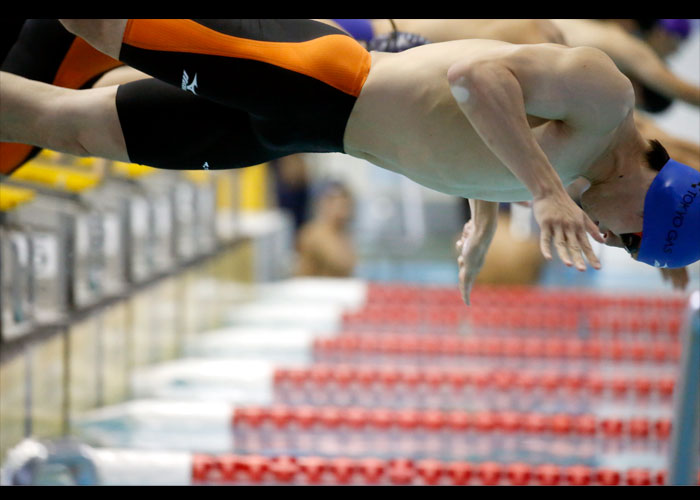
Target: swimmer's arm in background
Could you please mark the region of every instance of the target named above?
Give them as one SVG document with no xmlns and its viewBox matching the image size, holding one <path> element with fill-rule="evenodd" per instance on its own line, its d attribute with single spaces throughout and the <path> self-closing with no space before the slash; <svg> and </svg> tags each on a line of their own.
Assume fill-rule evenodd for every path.
<svg viewBox="0 0 700 500">
<path fill-rule="evenodd" d="M 602 52 L 591 49 L 558 49 L 544 50 L 524 45 L 514 50 L 485 53 L 479 57 L 459 61 L 449 68 L 447 78 L 457 104 L 487 146 L 532 193 L 534 214 L 541 229 L 540 249 L 547 260 L 552 258 L 550 246 L 553 242 L 562 261 L 568 266 L 574 265 L 582 272 L 586 268 L 582 253 L 596 269 L 601 266 L 590 246 L 586 233 L 602 243 L 602 238 L 595 224 L 571 199 L 557 173 L 537 141 L 527 119 L 528 114 L 550 120 L 570 122 L 571 131 L 602 136 L 615 128 L 632 108 L 634 101 L 631 85 Z M 596 70 L 603 65 L 608 77 Z"/>
<path fill-rule="evenodd" d="M 480 200 L 469 199 L 471 218 L 464 226 L 462 234 L 456 245 L 458 256 L 457 260 L 459 269 L 459 287 L 465 304 L 470 305 L 470 293 L 478 274 L 483 266 L 486 255 L 497 229 L 499 203 Z"/>
<path fill-rule="evenodd" d="M 656 139 L 662 143 L 673 159 L 700 171 L 700 143 L 676 136 L 670 134 L 660 127 L 650 118 L 639 112 L 635 112 L 634 116 L 637 127 L 644 138 L 648 140 Z"/>
<path fill-rule="evenodd" d="M 602 50 L 609 55 L 622 72 L 653 90 L 669 98 L 676 98 L 696 106 L 700 106 L 700 86 L 684 80 L 672 72 L 666 64 L 649 45 L 616 26 L 610 26 L 590 44 Z"/>
</svg>

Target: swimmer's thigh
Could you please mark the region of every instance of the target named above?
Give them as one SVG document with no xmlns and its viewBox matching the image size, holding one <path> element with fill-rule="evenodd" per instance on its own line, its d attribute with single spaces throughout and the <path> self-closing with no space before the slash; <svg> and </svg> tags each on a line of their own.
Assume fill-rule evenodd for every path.
<svg viewBox="0 0 700 500">
<path fill-rule="evenodd" d="M 215 103 L 155 79 L 147 79 L 120 86 L 116 98 L 119 119 L 130 161 L 158 168 L 195 170 L 239 168 L 259 164 L 295 152 L 278 149 L 261 139 L 254 126 L 248 113 Z"/>
<path fill-rule="evenodd" d="M 2 72 L 0 90 L 0 140 L 9 143 L 21 143 L 54 150 L 80 156 L 99 156 L 111 159 L 122 160 L 127 158 L 115 105 L 116 86 L 102 89 L 76 90 L 68 89 L 28 79 L 9 73 Z"/>
</svg>

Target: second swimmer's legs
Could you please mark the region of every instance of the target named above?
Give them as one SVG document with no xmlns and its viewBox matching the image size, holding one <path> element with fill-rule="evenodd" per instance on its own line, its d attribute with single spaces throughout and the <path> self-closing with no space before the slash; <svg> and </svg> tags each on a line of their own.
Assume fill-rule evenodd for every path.
<svg viewBox="0 0 700 500">
<path fill-rule="evenodd" d="M 125 28 L 127 24 L 128 19 L 59 19 L 66 29 L 75 35 L 82 38 L 98 50 L 111 57 L 118 60 Z"/>
<path fill-rule="evenodd" d="M 117 112 L 115 99 L 117 87 L 113 86 L 100 89 L 82 90 L 67 89 L 28 79 L 10 73 L 0 72 L 1 93 L 0 106 L 0 139 L 4 142 L 15 142 L 33 145 L 79 156 L 93 155 L 115 160 L 128 161 L 128 155 Z"/>
<path fill-rule="evenodd" d="M 259 124 L 245 112 L 222 106 L 152 78 L 135 81 L 123 85 L 81 90 L 68 89 L 24 78 L 10 73 L 0 72 L 0 141 L 28 144 L 78 156 L 96 156 L 112 160 L 132 162 L 160 168 L 177 169 L 216 169 L 239 168 L 266 162 L 294 152 L 278 148 L 263 139 L 258 130 Z"/>
</svg>

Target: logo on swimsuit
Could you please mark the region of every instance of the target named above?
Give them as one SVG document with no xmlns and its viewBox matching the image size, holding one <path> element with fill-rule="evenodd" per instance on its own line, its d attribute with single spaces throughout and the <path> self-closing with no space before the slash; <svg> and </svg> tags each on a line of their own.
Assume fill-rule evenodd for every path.
<svg viewBox="0 0 700 500">
<path fill-rule="evenodd" d="M 197 84 L 197 73 L 195 73 L 194 77 L 191 83 L 189 81 L 189 76 L 185 69 L 183 71 L 181 88 L 186 91 L 190 91 L 194 94 L 197 95 L 195 91 Z"/>
<path fill-rule="evenodd" d="M 209 166 L 208 162 L 205 162 L 203 166 L 203 169 L 208 170 L 209 170 Z"/>
</svg>

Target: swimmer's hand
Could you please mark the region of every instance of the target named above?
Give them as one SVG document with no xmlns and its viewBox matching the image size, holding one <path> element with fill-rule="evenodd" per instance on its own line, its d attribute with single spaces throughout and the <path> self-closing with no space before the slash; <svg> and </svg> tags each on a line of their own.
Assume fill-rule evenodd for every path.
<svg viewBox="0 0 700 500">
<path fill-rule="evenodd" d="M 687 268 L 683 267 L 684 268 L 661 268 L 660 270 L 662 277 L 664 281 L 670 281 L 674 289 L 680 290 L 684 290 L 688 284 L 689 278 Z"/>
<path fill-rule="evenodd" d="M 474 221 L 472 218 L 464 225 L 462 234 L 460 238 L 456 243 L 458 254 L 457 260 L 459 268 L 459 287 L 465 304 L 470 305 L 470 294 L 476 278 L 484 263 L 484 259 L 490 243 L 490 238 L 479 238 L 475 226 Z"/>
<path fill-rule="evenodd" d="M 551 248 L 552 240 L 560 258 L 568 266 L 575 265 L 579 271 L 585 271 L 586 267 L 582 254 L 595 269 L 600 269 L 601 265 L 590 245 L 586 233 L 588 233 L 597 241 L 604 244 L 604 240 L 597 226 L 588 216 L 563 190 L 561 193 L 544 196 L 533 201 L 533 214 L 541 229 L 540 243 L 541 251 L 546 259 L 552 260 Z"/>
</svg>

